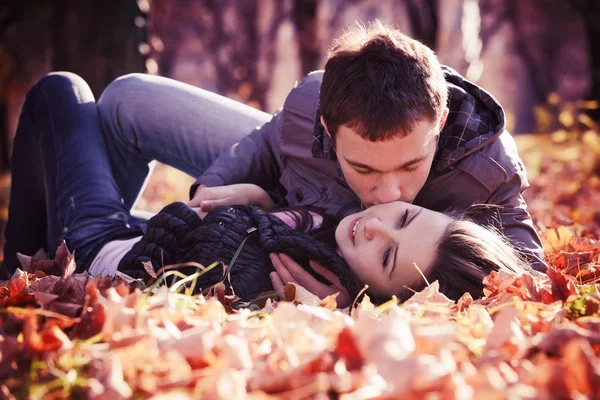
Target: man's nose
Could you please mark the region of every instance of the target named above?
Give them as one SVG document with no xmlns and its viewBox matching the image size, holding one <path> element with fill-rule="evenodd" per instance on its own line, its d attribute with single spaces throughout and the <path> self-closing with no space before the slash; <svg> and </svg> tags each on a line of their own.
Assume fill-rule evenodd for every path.
<svg viewBox="0 0 600 400">
<path fill-rule="evenodd" d="M 379 237 L 383 237 L 387 238 L 391 236 L 391 230 L 377 218 L 370 218 L 364 222 L 365 238 L 370 241 L 374 239 L 379 236 Z"/>
<path fill-rule="evenodd" d="M 399 200 L 401 199 L 402 192 L 400 186 L 400 182 L 395 177 L 391 175 L 382 177 L 380 181 L 376 190 L 376 199 L 375 197 L 376 204 L 384 204 Z"/>
</svg>

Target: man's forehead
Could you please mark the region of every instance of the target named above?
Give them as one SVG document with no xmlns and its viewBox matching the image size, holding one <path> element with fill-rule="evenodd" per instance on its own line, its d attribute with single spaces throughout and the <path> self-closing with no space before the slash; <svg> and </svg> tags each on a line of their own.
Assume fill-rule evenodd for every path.
<svg viewBox="0 0 600 400">
<path fill-rule="evenodd" d="M 347 162 L 364 164 L 377 169 L 388 169 L 390 163 L 395 165 L 400 164 L 424 157 L 429 154 L 431 141 L 437 136 L 426 132 L 413 132 L 413 134 L 400 138 L 394 138 L 388 141 L 374 142 L 361 138 L 359 135 L 346 133 L 338 136 L 337 141 L 337 148 L 338 156 L 343 157 Z"/>
<path fill-rule="evenodd" d="M 413 151 L 420 148 L 425 148 L 440 134 L 435 123 L 427 121 L 422 121 L 416 124 L 412 132 L 408 134 L 402 134 L 383 141 L 373 141 L 363 138 L 354 130 L 344 125 L 340 126 L 336 135 L 336 145 L 343 148 L 348 151 L 366 151 L 367 149 L 381 151 L 388 149 L 396 151 L 401 151 L 408 148 Z"/>
</svg>

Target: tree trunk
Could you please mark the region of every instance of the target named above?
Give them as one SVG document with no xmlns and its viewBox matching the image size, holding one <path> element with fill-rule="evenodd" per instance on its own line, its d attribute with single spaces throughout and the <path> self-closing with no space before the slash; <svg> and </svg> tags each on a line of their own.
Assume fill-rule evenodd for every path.
<svg viewBox="0 0 600 400">
<path fill-rule="evenodd" d="M 52 28 L 52 46 L 54 53 L 52 65 L 54 70 L 66 70 L 80 75 L 89 85 L 97 98 L 106 85 L 116 78 L 127 73 L 144 71 L 144 55 L 139 52 L 144 50 L 146 19 L 134 0 L 99 0 L 95 1 L 63 0 L 62 7 L 55 7 Z"/>
<path fill-rule="evenodd" d="M 95 95 L 99 96 L 104 87 L 118 76 L 131 72 L 143 72 L 145 68 L 145 57 L 139 52 L 139 47 L 144 48 L 146 20 L 135 0 L 101 0 L 89 1 L 66 0 L 59 2 L 48 0 L 9 0 L 0 2 L 0 171 L 6 171 L 9 167 L 12 139 L 15 133 L 21 108 L 27 92 L 33 84 L 50 71 L 65 70 L 79 74 L 89 83 Z"/>
<path fill-rule="evenodd" d="M 0 3 L 0 173 L 8 170 L 11 151 L 11 145 L 21 108 L 25 95 L 31 84 L 48 72 L 49 68 L 49 51 L 48 28 L 52 13 L 51 0 L 7 0 Z"/>
</svg>

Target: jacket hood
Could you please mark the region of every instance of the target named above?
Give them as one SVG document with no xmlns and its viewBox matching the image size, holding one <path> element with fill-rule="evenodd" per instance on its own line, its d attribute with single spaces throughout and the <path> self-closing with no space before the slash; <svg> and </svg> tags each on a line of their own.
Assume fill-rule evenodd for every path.
<svg viewBox="0 0 600 400">
<path fill-rule="evenodd" d="M 505 116 L 504 111 L 498 101 L 488 92 L 464 78 L 451 68 L 444 66 L 442 67 L 448 86 L 448 103 L 449 113 L 445 126 L 440 134 L 440 139 L 432 170 L 436 172 L 440 172 L 451 165 L 459 161 L 468 155 L 486 146 L 494 140 L 501 134 L 505 126 Z"/>
<path fill-rule="evenodd" d="M 444 128 L 440 134 L 440 140 L 432 168 L 432 172 L 438 173 L 472 153 L 484 147 L 496 138 L 504 130 L 505 122 L 505 116 L 504 111 L 498 101 L 488 92 L 464 78 L 450 67 L 441 66 L 448 86 L 448 102 L 449 114 Z M 315 119 L 312 153 L 314 157 L 336 160 L 335 152 L 331 141 L 320 121 L 321 113 L 318 106 Z"/>
</svg>

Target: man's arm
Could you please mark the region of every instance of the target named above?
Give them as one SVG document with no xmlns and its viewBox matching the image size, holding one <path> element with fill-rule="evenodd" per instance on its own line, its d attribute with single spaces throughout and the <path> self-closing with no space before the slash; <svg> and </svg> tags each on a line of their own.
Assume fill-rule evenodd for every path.
<svg viewBox="0 0 600 400">
<path fill-rule="evenodd" d="M 539 237 L 535 229 L 525 201 L 522 196 L 521 192 L 525 188 L 529 186 L 525 179 L 518 173 L 515 173 L 508 181 L 503 184 L 492 194 L 487 203 L 502 206 L 499 210 L 500 218 L 500 227 L 503 233 L 507 238 L 526 258 L 531 263 L 533 268 L 539 271 L 545 272 L 547 266 L 543 260 L 543 248 Z"/>
<path fill-rule="evenodd" d="M 204 174 L 200 176 L 190 189 L 190 206 L 198 207 L 203 198 L 202 190 L 198 190 L 199 186 L 214 187 L 232 185 L 243 183 L 249 183 L 259 186 L 267 191 L 274 189 L 277 185 L 282 169 L 279 146 L 281 135 L 281 124 L 282 116 L 281 112 L 277 112 L 269 122 L 258 128 L 222 154 L 209 168 Z M 236 185 L 231 187 L 235 189 Z"/>
</svg>

